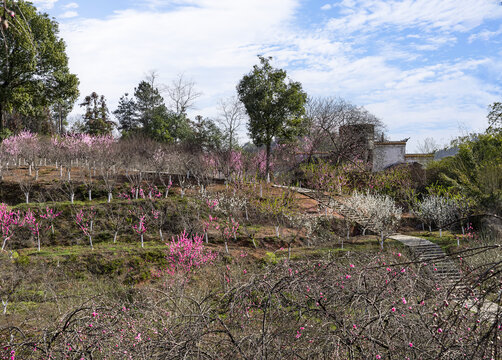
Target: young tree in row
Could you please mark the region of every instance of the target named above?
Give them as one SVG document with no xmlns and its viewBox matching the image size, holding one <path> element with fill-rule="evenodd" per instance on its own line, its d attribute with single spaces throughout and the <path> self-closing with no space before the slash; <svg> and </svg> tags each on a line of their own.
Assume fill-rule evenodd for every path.
<svg viewBox="0 0 502 360">
<path fill-rule="evenodd" d="M 93 245 L 92 238 L 94 230 L 94 220 L 96 213 L 93 207 L 86 210 L 82 209 L 77 213 L 75 215 L 75 222 L 84 235 L 88 237 L 91 249 L 93 249 Z"/>
<path fill-rule="evenodd" d="M 8 240 L 12 237 L 15 227 L 20 224 L 21 220 L 21 216 L 19 211 L 12 211 L 7 205 L 2 203 L 0 206 L 0 231 L 2 235 L 3 241 L 1 250 L 3 251 L 5 248 Z"/>
<path fill-rule="evenodd" d="M 261 66 L 255 65 L 252 71 L 241 79 L 237 87 L 238 96 L 244 105 L 249 118 L 248 128 L 250 136 L 256 146 L 266 146 L 266 175 L 269 179 L 271 145 L 274 139 L 279 138 L 283 140 L 291 139 L 303 132 L 305 123 L 303 116 L 306 112 L 304 107 L 307 97 L 300 83 L 290 81 L 286 83 L 286 71 L 273 68 L 270 63 L 271 58 L 259 56 Z"/>
</svg>

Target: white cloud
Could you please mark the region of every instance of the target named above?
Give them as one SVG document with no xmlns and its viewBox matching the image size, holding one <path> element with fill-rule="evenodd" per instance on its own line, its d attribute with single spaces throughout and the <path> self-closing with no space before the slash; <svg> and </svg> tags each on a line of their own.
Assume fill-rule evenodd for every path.
<svg viewBox="0 0 502 360">
<path fill-rule="evenodd" d="M 45 11 L 43 10 L 48 10 L 52 9 L 57 2 L 59 0 L 33 0 L 34 5 L 40 10 Z"/>
<path fill-rule="evenodd" d="M 75 9 L 79 8 L 79 4 L 75 2 L 70 2 L 72 3 L 69 3 L 63 6 L 64 9 Z"/>
<path fill-rule="evenodd" d="M 498 30 L 494 31 L 484 30 L 478 33 L 470 35 L 468 39 L 469 43 L 471 43 L 476 40 L 481 39 L 479 40 L 487 41 L 494 37 L 499 35 L 502 34 L 502 25 L 501 25 Z"/>
<path fill-rule="evenodd" d="M 84 19 L 61 25 L 61 35 L 66 40 L 71 70 L 80 76 L 82 96 L 94 91 L 105 94 L 110 101 L 110 108 L 114 109 L 120 96 L 125 92 L 131 92 L 148 70 L 157 69 L 163 82 L 167 83 L 179 73 L 184 73 L 195 80 L 204 95 L 198 102 L 199 107 L 204 108 L 213 104 L 217 98 L 233 93 L 236 85 L 244 73 L 248 72 L 257 61 L 256 54 L 262 54 L 267 44 L 278 43 L 298 5 L 296 0 L 280 0 L 271 2 L 266 0 L 221 1 L 199 0 L 196 7 L 183 7 L 168 11 L 121 11 L 106 19 Z"/>
<path fill-rule="evenodd" d="M 58 16 L 58 17 L 62 19 L 66 19 L 73 18 L 78 16 L 78 12 L 76 11 L 68 10 L 70 11 L 67 11 Z"/>
<path fill-rule="evenodd" d="M 368 32 L 377 30 L 387 26 L 395 26 L 399 28 L 406 28 L 417 27 L 424 30 L 460 31 L 465 32 L 473 29 L 488 19 L 494 19 L 502 16 L 502 9 L 496 1 L 488 0 L 478 0 L 474 6 L 472 0 L 409 0 L 405 1 L 397 0 L 355 0 L 350 2 L 346 2 L 341 5 L 347 15 L 343 17 L 331 19 L 329 26 L 332 30 L 344 32 L 352 32 L 359 31 Z"/>
<path fill-rule="evenodd" d="M 330 10 L 333 6 L 330 4 L 326 4 L 322 6 L 321 9 L 322 10 Z"/>
</svg>

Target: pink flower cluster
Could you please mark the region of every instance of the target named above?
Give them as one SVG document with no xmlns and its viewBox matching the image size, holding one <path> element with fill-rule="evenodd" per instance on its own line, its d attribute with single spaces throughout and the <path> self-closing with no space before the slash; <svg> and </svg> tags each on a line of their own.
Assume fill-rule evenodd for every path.
<svg viewBox="0 0 502 360">
<path fill-rule="evenodd" d="M 179 272 L 189 275 L 194 270 L 208 263 L 212 263 L 216 258 L 217 254 L 205 249 L 202 239 L 202 236 L 196 235 L 192 237 L 188 236 L 185 229 L 185 231 L 171 240 L 167 245 L 169 246 L 169 252 L 167 258 L 168 261 L 167 272 L 172 275 Z"/>
</svg>

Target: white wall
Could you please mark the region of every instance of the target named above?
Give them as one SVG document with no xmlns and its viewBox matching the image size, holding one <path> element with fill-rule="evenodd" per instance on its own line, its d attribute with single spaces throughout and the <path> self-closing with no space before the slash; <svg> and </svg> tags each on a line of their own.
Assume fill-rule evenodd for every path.
<svg viewBox="0 0 502 360">
<path fill-rule="evenodd" d="M 387 167 L 391 165 L 405 162 L 406 143 L 375 143 L 373 154 L 373 170 L 374 172 L 383 170 Z"/>
</svg>

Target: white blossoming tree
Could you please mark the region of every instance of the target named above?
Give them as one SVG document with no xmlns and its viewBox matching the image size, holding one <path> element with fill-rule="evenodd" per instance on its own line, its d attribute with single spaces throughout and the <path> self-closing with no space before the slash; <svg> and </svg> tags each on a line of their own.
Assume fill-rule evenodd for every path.
<svg viewBox="0 0 502 360">
<path fill-rule="evenodd" d="M 382 250 L 385 238 L 392 234 L 398 226 L 402 215 L 402 209 L 396 205 L 393 199 L 387 195 L 373 194 L 368 193 L 364 194 L 355 192 L 352 197 L 348 200 L 348 204 L 353 210 L 358 212 L 364 218 L 368 220 L 365 224 L 361 224 L 365 229 L 368 228 L 379 233 L 380 235 L 380 243 Z"/>
<path fill-rule="evenodd" d="M 430 195 L 425 197 L 422 201 L 418 202 L 413 212 L 420 219 L 429 226 L 429 231 L 432 231 L 432 224 L 435 224 L 439 229 L 440 233 L 440 237 L 442 237 L 442 229 L 449 224 L 454 221 L 458 212 L 458 203 L 453 199 L 436 195 Z"/>
</svg>

